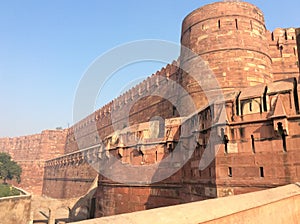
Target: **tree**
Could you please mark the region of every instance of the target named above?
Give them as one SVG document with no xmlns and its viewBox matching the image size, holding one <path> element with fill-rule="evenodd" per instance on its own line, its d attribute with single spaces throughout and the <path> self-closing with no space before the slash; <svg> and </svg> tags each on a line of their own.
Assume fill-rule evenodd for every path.
<svg viewBox="0 0 300 224">
<path fill-rule="evenodd" d="M 14 161 L 12 160 L 10 155 L 6 153 L 0 153 L 0 179 L 2 179 L 5 184 L 7 180 L 11 180 L 15 178 L 19 184 L 21 181 L 21 176 L 22 170 L 20 166 Z"/>
</svg>

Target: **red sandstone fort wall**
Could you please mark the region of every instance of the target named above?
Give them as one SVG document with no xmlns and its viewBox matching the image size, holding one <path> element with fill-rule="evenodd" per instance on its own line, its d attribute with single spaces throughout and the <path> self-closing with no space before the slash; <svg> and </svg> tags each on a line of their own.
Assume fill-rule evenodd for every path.
<svg viewBox="0 0 300 224">
<path fill-rule="evenodd" d="M 255 6 L 246 2 L 217 2 L 197 9 L 188 15 L 183 21 L 182 30 L 181 44 L 190 49 L 202 58 L 206 62 L 212 73 L 207 72 L 204 68 L 200 66 L 199 59 L 191 58 L 182 50 L 180 60 L 181 67 L 191 75 L 195 76 L 202 75 L 201 80 L 201 86 L 187 74 L 183 74 L 182 84 L 193 98 L 198 109 L 207 103 L 206 95 L 216 96 L 220 94 L 218 87 L 213 81 L 215 77 L 218 82 L 220 90 L 226 93 L 236 90 L 259 84 L 272 82 L 273 78 L 271 71 L 271 58 L 269 52 L 269 47 L 266 35 L 266 28 L 263 13 Z M 181 100 L 185 100 L 187 96 L 183 96 Z"/>
<path fill-rule="evenodd" d="M 31 193 L 39 195 L 42 193 L 43 180 L 44 172 L 44 167 L 45 161 L 54 158 L 58 156 L 63 155 L 65 146 L 66 134 L 66 130 L 48 130 L 41 133 L 42 134 L 12 138 L 4 138 L 0 139 L 0 152 L 5 152 L 11 155 L 13 160 L 17 162 L 22 168 L 21 184 L 14 183 L 19 187 Z"/>
<path fill-rule="evenodd" d="M 298 56 L 297 41 L 296 30 L 293 28 L 285 29 L 277 28 L 272 33 L 268 32 L 267 35 L 270 47 L 270 54 L 272 58 L 272 71 L 274 76 L 274 80 L 278 80 L 283 79 L 294 77 L 299 77 L 299 66 L 298 62 L 299 58 Z"/>
<path fill-rule="evenodd" d="M 96 194 L 97 202 L 97 216 L 104 216 L 171 205 L 200 200 L 216 197 L 215 174 L 214 162 L 212 162 L 208 168 L 203 171 L 199 172 L 199 162 L 208 141 L 209 133 L 202 135 L 203 140 L 190 160 L 184 167 L 167 179 L 157 183 L 149 185 L 139 183 L 127 184 L 119 184 L 100 175 L 98 180 L 99 186 Z M 121 133 L 119 138 L 122 138 L 122 144 L 109 142 L 106 141 L 111 141 L 111 136 L 105 139 L 109 151 L 99 158 L 100 146 L 93 148 L 82 153 L 76 152 L 64 157 L 47 162 L 46 166 L 45 183 L 47 186 L 43 189 L 51 190 L 46 194 L 52 196 L 56 194 L 52 187 L 57 185 L 61 187 L 63 183 L 69 185 L 71 180 L 76 187 L 76 180 L 71 177 L 74 171 L 91 159 L 100 159 L 100 162 L 106 162 L 102 158 L 108 153 L 118 159 L 124 164 L 139 165 L 147 165 L 157 163 L 168 156 L 172 156 L 172 163 L 175 167 L 180 161 L 180 157 L 171 154 L 179 137 L 178 128 L 179 123 L 174 120 L 167 123 L 165 127 L 165 133 L 169 132 L 168 139 L 165 134 L 163 138 L 152 139 L 153 143 L 147 136 L 147 124 L 140 123 L 137 127 L 130 128 Z M 70 174 L 71 179 L 66 179 L 62 182 L 54 182 L 53 176 L 59 170 L 63 170 Z M 144 141 L 134 144 L 133 140 L 142 129 L 144 133 L 140 135 L 145 137 Z M 116 171 L 119 176 L 128 175 L 132 176 L 141 175 L 140 173 L 127 173 L 123 169 Z M 193 129 L 186 129 L 190 141 L 194 141 Z M 201 112 L 201 117 L 207 117 L 209 108 Z M 207 119 L 202 127 L 208 128 L 211 121 Z M 46 177 L 52 177 L 52 186 Z M 143 175 L 152 177 L 150 173 L 145 172 Z M 162 167 L 155 171 L 158 172 L 166 168 Z M 63 195 L 59 195 L 61 191 L 57 191 L 58 197 L 63 197 Z M 71 191 L 77 193 L 79 189 Z M 66 188 L 64 192 L 69 191 Z M 64 172 L 60 173 L 64 176 Z M 116 170 L 116 167 L 111 168 Z M 125 147 L 123 148 L 123 142 Z"/>
<path fill-rule="evenodd" d="M 160 224 L 172 223 L 183 224 L 217 224 L 240 223 L 271 223 L 275 224 L 290 223 L 297 223 L 300 218 L 300 193 L 299 184 L 292 184 L 290 185 L 253 193 L 230 197 L 193 203 L 188 203 L 184 205 L 165 207 L 167 208 L 154 209 L 142 212 L 138 212 L 115 216 L 78 222 L 78 224 L 96 224 L 100 223 L 104 224 L 119 223 L 125 224 L 134 223 L 153 224 L 151 223 Z"/>
<path fill-rule="evenodd" d="M 226 101 L 227 125 L 224 131 L 228 138 L 226 145 L 217 127 L 213 126 L 209 109 L 204 107 L 206 100 L 201 88 L 187 75 L 178 70 L 176 62 L 163 69 L 65 131 L 59 132 L 46 131 L 40 135 L 0 140 L 0 150 L 10 153 L 14 159 L 23 166 L 22 187 L 37 194 L 43 193 L 48 196 L 58 198 L 76 197 L 86 193 L 97 174 L 89 164 L 89 155 L 77 151 L 92 147 L 92 157 L 98 157 L 99 149 L 97 145 L 115 131 L 120 130 L 138 123 L 147 122 L 154 116 L 159 116 L 164 119 L 180 116 L 170 101 L 178 98 L 177 92 L 167 84 L 172 80 L 181 83 L 193 98 L 198 108 L 203 108 L 199 113 L 201 124 L 197 129 L 200 133 L 196 149 L 191 158 L 182 169 L 166 180 L 153 185 L 129 185 L 116 183 L 100 176 L 97 194 L 97 216 L 110 215 L 187 202 L 254 191 L 298 181 L 300 176 L 299 139 L 299 98 L 299 88 L 289 82 L 264 85 L 278 79 L 300 75 L 296 64 L 298 55 L 295 48 L 300 37 L 295 35 L 293 29 L 277 29 L 272 34 L 266 31 L 263 16 L 260 10 L 248 3 L 217 3 L 195 11 L 186 18 L 183 25 L 182 44 L 189 47 L 206 60 L 217 78 L 224 92 L 233 91 L 237 92 L 231 100 Z M 162 139 L 162 143 L 149 146 L 144 154 L 140 154 L 137 145 L 131 145 L 120 155 L 118 146 L 110 152 L 124 162 L 135 165 L 143 163 L 154 163 L 171 154 L 172 146 L 177 141 Z M 213 149 L 205 147 L 209 144 L 208 138 L 211 132 L 220 137 L 219 142 L 220 148 L 216 155 L 216 159 L 203 170 L 199 171 L 199 163 L 205 151 Z M 181 55 L 180 63 L 196 74 L 199 73 L 199 65 Z M 282 123 L 285 133 L 285 147 L 277 126 L 278 122 Z M 244 90 L 241 94 L 239 89 L 261 84 L 258 88 Z M 154 96 L 157 89 L 161 89 L 162 97 Z M 195 141 L 194 135 L 190 134 L 189 141 Z M 129 116 L 123 113 L 127 107 Z M 224 11 L 230 13 L 225 16 Z M 185 96 L 181 96 L 183 102 Z M 168 143 L 172 143 L 170 149 Z"/>
<path fill-rule="evenodd" d="M 254 99 L 250 89 L 246 90 L 244 94 L 240 94 L 240 106 L 244 113 L 228 117 L 228 124 L 223 133 L 229 138 L 226 144 L 221 138 L 217 145 L 218 150 L 213 161 L 203 170 L 199 170 L 200 161 L 205 151 L 213 150 L 209 140 L 210 133 L 217 137 L 219 132 L 212 123 L 211 116 L 208 117 L 204 114 L 211 114 L 205 109 L 185 122 L 192 122 L 195 116 L 202 117 L 198 127 L 188 126 L 191 134 L 195 128 L 200 133 L 197 146 L 190 160 L 179 171 L 169 178 L 161 182 L 151 185 L 141 185 L 133 186 L 115 183 L 100 177 L 98 190 L 96 195 L 97 201 L 97 217 L 105 216 L 169 205 L 194 201 L 210 198 L 227 196 L 251 192 L 284 185 L 299 181 L 300 173 L 300 155 L 298 151 L 300 143 L 299 132 L 300 119 L 297 115 L 296 105 L 299 100 L 294 91 L 295 86 L 293 82 L 286 81 L 269 85 L 266 92 L 267 111 L 259 112 L 263 106 L 264 100 L 259 101 L 263 104 L 258 107 L 253 106 L 253 111 L 245 109 L 249 104 L 243 105 L 242 101 Z M 147 149 L 144 160 L 145 163 L 154 161 L 158 144 L 154 150 Z M 236 97 L 226 102 L 227 114 L 236 114 L 236 105 L 232 107 L 232 103 L 236 104 Z M 127 148 L 123 154 L 122 160 L 135 164 L 135 160 L 142 161 L 142 155 L 127 160 L 125 155 L 135 149 Z M 283 124 L 285 135 L 285 143 L 277 127 L 279 122 Z M 161 159 L 172 154 L 167 145 L 162 151 L 164 155 Z M 258 96 L 263 97 L 264 91 L 260 92 L 254 91 Z M 188 141 L 194 141 L 195 137 L 191 135 Z M 248 94 L 249 99 L 242 98 Z M 286 111 L 285 115 L 279 111 Z M 274 86 L 277 88 L 275 93 Z"/>
<path fill-rule="evenodd" d="M 177 116 L 176 111 L 171 102 L 177 97 L 175 89 L 168 88 L 171 86 L 167 84 L 168 80 L 172 80 L 172 82 L 176 82 L 177 78 L 177 63 L 173 61 L 173 64 L 167 66 L 128 91 L 78 123 L 69 129 L 68 133 L 65 153 L 75 152 L 79 149 L 83 149 L 97 144 L 102 139 L 109 135 L 113 132 L 119 130 L 137 123 L 145 122 L 156 116 L 162 117 L 164 119 Z M 156 96 L 159 92 L 160 96 Z"/>
<path fill-rule="evenodd" d="M 58 158 L 53 161 L 47 161 L 45 165 L 45 170 L 43 184 L 43 189 L 42 194 L 52 198 L 72 198 L 79 197 L 86 194 L 91 187 L 94 181 L 97 176 L 97 172 L 91 167 L 87 160 L 84 159 L 82 153 L 77 153 L 72 156 Z"/>
</svg>

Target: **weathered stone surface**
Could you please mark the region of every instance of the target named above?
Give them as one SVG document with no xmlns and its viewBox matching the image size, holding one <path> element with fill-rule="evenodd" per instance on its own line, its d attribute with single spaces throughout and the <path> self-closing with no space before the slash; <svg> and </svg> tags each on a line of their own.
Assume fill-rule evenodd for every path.
<svg viewBox="0 0 300 224">
<path fill-rule="evenodd" d="M 1 223 L 10 224 L 22 223 L 27 224 L 31 223 L 31 195 L 26 192 L 19 189 L 22 193 L 22 195 L 18 196 L 6 197 L 0 198 L 0 221 Z"/>
<path fill-rule="evenodd" d="M 0 152 L 5 152 L 11 155 L 13 160 L 17 162 L 22 168 L 21 184 L 14 182 L 14 185 L 23 189 L 31 193 L 38 195 L 42 194 L 45 161 L 59 156 L 64 154 L 64 150 L 66 141 L 67 130 L 47 130 L 39 134 L 27 136 L 12 138 L 4 138 L 0 139 Z"/>
<path fill-rule="evenodd" d="M 244 223 L 250 224 L 263 223 L 270 224 L 293 223 L 298 223 L 300 216 L 300 195 L 299 186 L 294 185 L 291 185 L 269 190 L 242 195 L 204 201 L 151 210 L 97 219 L 79 222 L 75 222 L 78 224 L 112 224 L 150 224 L 154 223 L 159 224 L 171 224 L 175 223 L 180 224 L 213 224 Z"/>
<path fill-rule="evenodd" d="M 187 57 L 186 52 L 182 51 L 179 59 L 156 73 L 114 100 L 65 131 L 45 131 L 38 135 L 15 138 L 0 139 L 0 151 L 7 152 L 23 167 L 22 187 L 35 194 L 43 194 L 57 198 L 67 198 L 83 195 L 89 188 L 98 173 L 89 164 L 98 165 L 107 158 L 115 157 L 124 165 L 141 166 L 158 164 L 170 155 L 172 161 L 156 170 L 150 169 L 141 174 L 134 169 L 130 175 L 137 176 L 153 177 L 163 170 L 176 167 L 178 171 L 166 179 L 153 184 L 137 183 L 120 184 L 100 175 L 98 182 L 99 186 L 95 194 L 96 202 L 93 208 L 97 217 L 117 214 L 207 199 L 251 192 L 284 185 L 298 181 L 300 177 L 300 119 L 299 106 L 300 102 L 299 67 L 300 29 L 276 29 L 272 33 L 266 30 L 263 13 L 254 5 L 244 2 L 216 2 L 196 10 L 186 17 L 183 23 L 181 43 L 192 50 L 204 60 L 199 61 Z M 172 153 L 177 145 L 185 149 L 195 148 L 189 160 L 181 168 L 182 154 Z M 203 169 L 199 169 L 202 160 L 209 154 L 216 158 Z M 186 94 L 181 94 L 171 84 L 170 80 L 186 89 Z M 116 168 L 115 172 L 120 179 L 126 174 L 124 169 Z M 186 103 L 191 96 L 197 110 L 191 113 L 192 105 Z M 224 92 L 224 108 L 220 106 L 218 97 Z M 217 91 L 213 81 L 214 75 L 222 92 Z M 156 96 L 157 90 L 161 91 L 166 98 Z M 202 86 L 198 84 L 196 78 L 201 76 Z M 225 122 L 220 119 L 221 113 L 226 115 Z M 210 142 L 210 135 L 215 136 L 215 142 Z M 171 102 L 178 102 L 179 108 L 174 107 Z M 214 97 L 209 104 L 208 97 Z"/>
</svg>

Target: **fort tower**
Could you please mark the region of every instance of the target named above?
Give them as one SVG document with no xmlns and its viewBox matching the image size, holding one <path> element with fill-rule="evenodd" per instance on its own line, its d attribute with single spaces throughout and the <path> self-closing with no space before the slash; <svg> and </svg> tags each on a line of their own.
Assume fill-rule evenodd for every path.
<svg viewBox="0 0 300 224">
<path fill-rule="evenodd" d="M 260 9 L 253 5 L 245 2 L 236 2 L 217 2 L 197 9 L 188 15 L 183 21 L 182 30 L 181 44 L 202 57 L 216 77 L 218 82 L 224 93 L 263 83 L 268 83 L 272 81 L 271 65 L 272 61 L 269 52 L 269 45 L 267 40 L 265 23 L 263 14 Z M 183 73 L 182 83 L 196 102 L 197 108 L 206 103 L 206 100 L 201 88 L 188 76 Z M 199 74 L 199 64 L 187 56 L 182 52 L 180 60 L 181 67 L 188 68 L 189 73 Z M 215 86 L 209 84 L 210 77 L 208 76 L 206 81 L 209 94 L 213 94 Z"/>
</svg>

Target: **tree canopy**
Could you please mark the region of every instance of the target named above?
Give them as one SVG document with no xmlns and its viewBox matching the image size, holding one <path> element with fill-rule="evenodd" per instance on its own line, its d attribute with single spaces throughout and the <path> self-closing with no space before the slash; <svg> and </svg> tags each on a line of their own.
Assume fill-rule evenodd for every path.
<svg viewBox="0 0 300 224">
<path fill-rule="evenodd" d="M 6 153 L 0 153 L 0 179 L 2 179 L 5 184 L 7 180 L 11 180 L 15 178 L 16 179 L 19 184 L 21 180 L 21 175 L 22 171 L 21 167 L 14 161 L 12 160 L 10 155 Z"/>
</svg>

